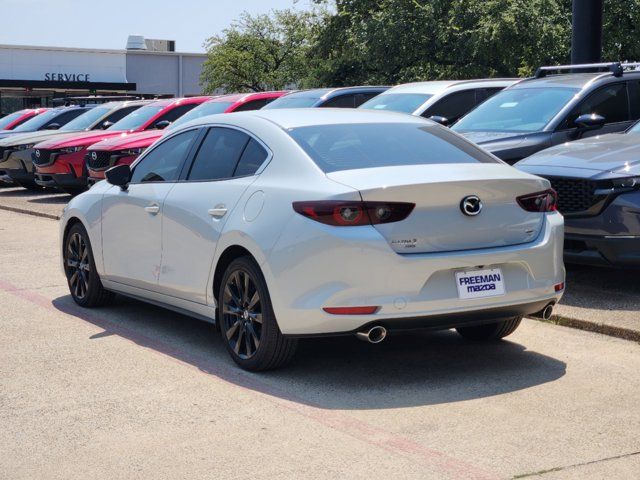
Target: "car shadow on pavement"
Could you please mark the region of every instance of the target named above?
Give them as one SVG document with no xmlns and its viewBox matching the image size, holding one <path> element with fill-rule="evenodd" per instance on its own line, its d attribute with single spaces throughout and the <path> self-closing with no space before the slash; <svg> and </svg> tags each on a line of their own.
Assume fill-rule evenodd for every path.
<svg viewBox="0 0 640 480">
<path fill-rule="evenodd" d="M 42 194 L 48 194 L 45 196 L 29 199 L 28 200 L 29 203 L 46 204 L 67 204 L 72 198 L 72 196 L 64 193 L 46 192 L 42 192 Z"/>
<path fill-rule="evenodd" d="M 559 304 L 577 307 L 613 310 L 624 310 L 637 311 L 640 307 L 640 282 L 638 282 L 638 270 L 583 266 L 579 265 L 566 265 L 567 271 L 567 290 Z"/>
<path fill-rule="evenodd" d="M 348 337 L 301 340 L 296 358 L 290 365 L 280 370 L 258 374 L 242 371 L 230 359 L 215 328 L 210 324 L 157 307 L 119 296 L 112 306 L 89 310 L 78 307 L 68 295 L 54 300 L 53 305 L 56 309 L 102 328 L 104 331 L 90 337 L 98 343 L 104 336 L 117 335 L 138 345 L 171 357 L 229 383 L 289 401 L 324 409 L 380 409 L 410 407 L 462 401 L 492 396 L 524 389 L 556 380 L 566 374 L 565 362 L 526 349 L 523 345 L 510 341 L 482 344 L 467 342 L 452 331 L 414 334 L 392 334 L 383 344 L 373 345 Z"/>
</svg>

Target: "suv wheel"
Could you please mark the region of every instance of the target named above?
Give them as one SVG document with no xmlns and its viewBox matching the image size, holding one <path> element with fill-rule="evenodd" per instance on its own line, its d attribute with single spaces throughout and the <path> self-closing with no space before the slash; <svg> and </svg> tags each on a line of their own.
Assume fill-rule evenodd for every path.
<svg viewBox="0 0 640 480">
<path fill-rule="evenodd" d="M 456 328 L 458 333 L 465 338 L 476 341 L 485 341 L 498 340 L 507 336 L 514 332 L 521 323 L 522 317 L 520 316 L 504 321 L 476 326 L 460 327 Z"/>
</svg>

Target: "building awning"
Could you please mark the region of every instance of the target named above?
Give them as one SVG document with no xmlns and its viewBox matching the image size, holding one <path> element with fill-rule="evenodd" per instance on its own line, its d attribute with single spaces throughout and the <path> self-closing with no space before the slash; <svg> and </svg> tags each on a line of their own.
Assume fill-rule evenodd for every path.
<svg viewBox="0 0 640 480">
<path fill-rule="evenodd" d="M 73 81 L 28 80 L 4 79 L 0 79 L 0 88 L 18 88 L 41 89 L 85 90 L 118 91 L 132 91 L 136 90 L 136 83 L 126 82 L 122 83 L 114 82 L 95 82 Z"/>
</svg>

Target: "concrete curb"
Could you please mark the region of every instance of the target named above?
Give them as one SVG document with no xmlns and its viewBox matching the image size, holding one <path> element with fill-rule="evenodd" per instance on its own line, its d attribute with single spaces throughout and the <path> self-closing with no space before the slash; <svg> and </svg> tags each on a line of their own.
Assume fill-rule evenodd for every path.
<svg viewBox="0 0 640 480">
<path fill-rule="evenodd" d="M 3 205 L 0 205 L 0 209 L 17 213 L 25 214 L 55 220 L 59 220 L 61 216 L 36 211 Z"/>
<path fill-rule="evenodd" d="M 540 318 L 527 317 L 544 323 L 548 323 L 601 334 L 622 339 L 640 343 L 640 331 L 626 328 L 573 318 L 566 317 L 559 315 L 553 315 L 548 321 Z"/>
</svg>

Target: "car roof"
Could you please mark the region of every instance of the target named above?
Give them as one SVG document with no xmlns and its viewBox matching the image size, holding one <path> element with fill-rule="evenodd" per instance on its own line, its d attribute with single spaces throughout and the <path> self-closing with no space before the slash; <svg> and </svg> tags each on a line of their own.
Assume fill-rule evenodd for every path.
<svg viewBox="0 0 640 480">
<path fill-rule="evenodd" d="M 227 94 L 214 97 L 210 99 L 207 103 L 212 102 L 228 102 L 233 103 L 258 99 L 266 98 L 270 98 L 282 96 L 288 93 L 288 91 L 267 91 L 263 92 L 237 93 L 231 94 Z"/>
<path fill-rule="evenodd" d="M 351 87 L 323 88 L 303 90 L 290 93 L 286 96 L 289 97 L 318 98 L 329 99 L 341 95 L 357 93 L 367 93 L 376 92 L 380 93 L 389 89 L 389 86 L 353 86 Z"/>
<path fill-rule="evenodd" d="M 385 94 L 400 93 L 415 93 L 430 94 L 434 95 L 452 87 L 467 87 L 471 88 L 486 87 L 506 87 L 515 83 L 519 80 L 515 78 L 495 78 L 493 79 L 481 79 L 459 80 L 443 80 L 433 81 L 415 82 L 398 85 L 388 90 Z"/>
<path fill-rule="evenodd" d="M 289 129 L 307 126 L 345 124 L 407 123 L 426 124 L 434 124 L 423 118 L 395 112 L 337 108 L 305 109 L 287 109 L 257 110 L 233 113 L 233 115 L 218 114 L 202 117 L 184 125 L 187 126 L 205 125 L 218 122 L 225 123 L 233 123 L 240 122 L 248 117 L 258 117 L 278 126 L 283 129 Z"/>
</svg>

